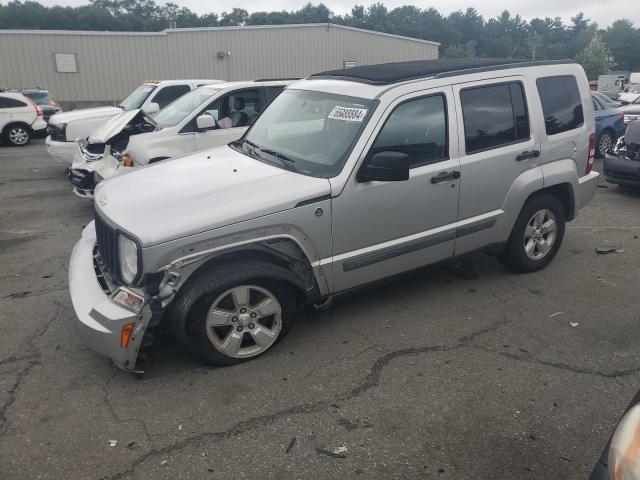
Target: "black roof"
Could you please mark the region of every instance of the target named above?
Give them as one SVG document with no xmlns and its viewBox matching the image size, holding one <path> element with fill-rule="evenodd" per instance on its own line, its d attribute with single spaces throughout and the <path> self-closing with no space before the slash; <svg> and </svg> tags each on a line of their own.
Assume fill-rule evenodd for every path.
<svg viewBox="0 0 640 480">
<path fill-rule="evenodd" d="M 512 59 L 477 58 L 469 58 L 465 59 L 449 59 L 427 60 L 358 66 L 352 68 L 327 71 L 314 74 L 308 78 L 336 78 L 378 85 L 390 84 L 415 79 L 428 77 L 433 78 L 439 78 L 491 70 L 497 70 L 529 66 L 556 64 L 576 63 L 572 60 L 539 61 Z"/>
</svg>

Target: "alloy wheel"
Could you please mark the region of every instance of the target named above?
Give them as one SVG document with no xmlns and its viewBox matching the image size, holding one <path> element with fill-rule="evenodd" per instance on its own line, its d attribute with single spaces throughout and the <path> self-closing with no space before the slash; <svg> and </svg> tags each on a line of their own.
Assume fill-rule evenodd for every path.
<svg viewBox="0 0 640 480">
<path fill-rule="evenodd" d="M 604 157 L 606 153 L 610 150 L 613 144 L 613 140 L 612 136 L 608 133 L 603 133 L 600 138 L 598 145 L 598 151 L 601 157 Z"/>
<path fill-rule="evenodd" d="M 557 224 L 556 216 L 550 209 L 543 209 L 536 212 L 530 219 L 525 229 L 524 236 L 524 247 L 527 257 L 532 260 L 539 260 L 546 256 L 552 248 L 556 240 Z"/>
<path fill-rule="evenodd" d="M 24 127 L 20 127 L 16 126 L 18 127 L 13 127 L 9 130 L 8 137 L 11 143 L 15 145 L 23 145 L 27 143 L 29 139 L 29 135 L 27 131 Z"/>
<path fill-rule="evenodd" d="M 209 340 L 220 353 L 233 358 L 247 358 L 256 356 L 267 350 L 275 343 L 282 329 L 282 306 L 274 294 L 263 287 L 252 285 L 240 285 L 225 291 L 214 300 L 208 311 L 206 321 L 206 329 Z"/>
</svg>

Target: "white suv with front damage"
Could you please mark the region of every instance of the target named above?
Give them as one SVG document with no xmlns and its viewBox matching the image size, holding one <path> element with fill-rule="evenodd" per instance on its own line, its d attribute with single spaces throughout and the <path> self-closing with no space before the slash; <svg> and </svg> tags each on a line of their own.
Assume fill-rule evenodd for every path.
<svg viewBox="0 0 640 480">
<path fill-rule="evenodd" d="M 151 114 L 156 112 L 177 98 L 202 85 L 222 82 L 218 80 L 166 80 L 164 81 L 146 81 L 135 90 L 117 106 L 107 106 L 67 111 L 56 114 L 51 117 L 47 129 L 48 134 L 45 144 L 50 157 L 67 165 L 71 164 L 76 145 L 76 139 L 86 137 L 90 132 L 110 118 L 124 111 L 142 109 Z"/>
<path fill-rule="evenodd" d="M 252 123 L 269 104 L 293 80 L 247 81 L 227 82 L 204 86 L 190 92 L 179 98 L 151 117 L 142 110 L 134 110 L 115 116 L 96 129 L 86 138 L 78 141 L 68 176 L 76 194 L 81 197 L 92 198 L 95 186 L 99 181 L 129 172 L 139 167 L 207 148 L 224 145 L 241 137 Z"/>
<path fill-rule="evenodd" d="M 560 250 L 566 226 L 595 195 L 599 175 L 592 170 L 595 153 L 595 121 L 587 78 L 580 64 L 559 61 L 541 62 L 486 59 L 451 59 L 368 66 L 322 73 L 292 84 L 276 98 L 237 142 L 142 169 L 101 183 L 96 190 L 95 219 L 84 230 L 72 253 L 69 273 L 70 291 L 82 338 L 92 348 L 128 371 L 141 371 L 140 352 L 152 341 L 154 328 L 164 321 L 188 350 L 210 365 L 228 365 L 254 358 L 270 350 L 289 331 L 303 305 L 327 306 L 336 295 L 430 264 L 482 249 L 491 251 L 517 272 L 532 272 L 546 267 Z"/>
</svg>

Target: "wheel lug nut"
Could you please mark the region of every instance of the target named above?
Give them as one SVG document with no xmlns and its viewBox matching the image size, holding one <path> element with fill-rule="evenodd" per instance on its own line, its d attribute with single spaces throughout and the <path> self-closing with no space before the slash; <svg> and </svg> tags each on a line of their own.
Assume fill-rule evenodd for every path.
<svg viewBox="0 0 640 480">
<path fill-rule="evenodd" d="M 241 308 L 240 313 L 242 314 L 246 313 L 246 309 L 245 308 Z"/>
<path fill-rule="evenodd" d="M 255 312 L 251 313 L 251 318 L 256 318 L 256 316 L 257 316 Z"/>
<path fill-rule="evenodd" d="M 236 317 L 232 317 L 232 322 L 237 322 L 238 318 Z"/>
<path fill-rule="evenodd" d="M 249 329 L 252 329 L 256 326 L 252 323 L 249 324 Z"/>
<path fill-rule="evenodd" d="M 243 331 L 243 327 L 242 326 L 238 326 L 237 329 L 238 332 L 242 332 Z"/>
</svg>

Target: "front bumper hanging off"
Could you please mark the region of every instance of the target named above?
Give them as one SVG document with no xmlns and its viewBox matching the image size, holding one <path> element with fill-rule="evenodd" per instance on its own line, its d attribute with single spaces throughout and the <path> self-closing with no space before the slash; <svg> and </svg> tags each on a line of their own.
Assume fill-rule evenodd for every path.
<svg viewBox="0 0 640 480">
<path fill-rule="evenodd" d="M 109 358 L 120 368 L 131 372 L 142 373 L 135 366 L 144 335 L 152 316 L 150 305 L 146 301 L 140 313 L 135 313 L 114 302 L 105 287 L 99 281 L 100 269 L 94 257 L 94 249 L 96 241 L 94 222 L 91 222 L 83 231 L 81 238 L 74 248 L 71 257 L 69 271 L 69 286 L 71 298 L 76 315 L 81 338 L 91 349 Z M 123 327 L 133 323 L 132 333 L 127 345 L 123 347 Z"/>
</svg>

